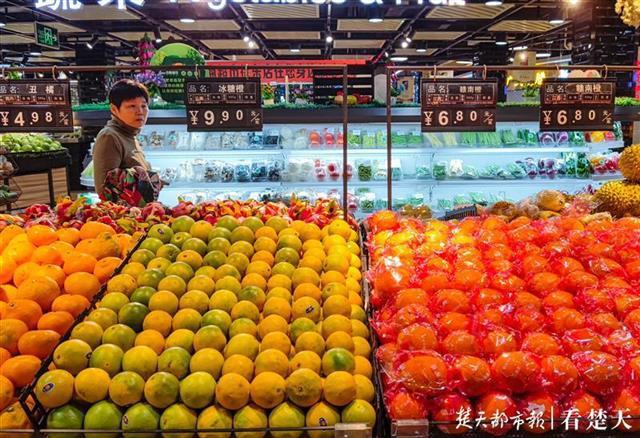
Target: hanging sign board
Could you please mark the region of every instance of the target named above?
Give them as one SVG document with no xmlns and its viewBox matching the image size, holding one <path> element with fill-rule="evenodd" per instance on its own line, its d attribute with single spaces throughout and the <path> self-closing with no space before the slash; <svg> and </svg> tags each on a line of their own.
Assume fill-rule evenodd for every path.
<svg viewBox="0 0 640 438">
<path fill-rule="evenodd" d="M 242 79 L 212 79 L 187 81 L 185 85 L 185 99 L 188 131 L 262 131 L 262 123 L 261 92 L 260 80 L 256 78 L 244 78 Z"/>
<path fill-rule="evenodd" d="M 496 131 L 497 81 L 493 80 L 437 79 L 439 80 L 423 80 L 421 86 L 421 126 L 423 132 L 433 132 Z"/>
<path fill-rule="evenodd" d="M 58 31 L 56 28 L 48 26 L 38 22 L 34 22 L 35 28 L 35 39 L 37 44 L 44 47 L 56 49 L 59 49 L 59 42 Z"/>
<path fill-rule="evenodd" d="M 540 93 L 540 131 L 580 131 L 613 130 L 613 118 L 615 99 L 615 82 L 611 80 L 595 79 L 568 78 L 564 79 L 548 79 L 543 82 Z"/>
<path fill-rule="evenodd" d="M 69 81 L 53 80 L 24 79 L 26 80 L 18 80 L 0 81 L 0 132 L 73 132 L 73 122 Z"/>
</svg>

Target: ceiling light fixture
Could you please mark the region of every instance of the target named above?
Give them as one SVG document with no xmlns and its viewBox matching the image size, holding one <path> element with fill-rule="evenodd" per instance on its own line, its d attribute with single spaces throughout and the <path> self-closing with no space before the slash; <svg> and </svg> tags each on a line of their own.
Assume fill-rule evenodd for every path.
<svg viewBox="0 0 640 438">
<path fill-rule="evenodd" d="M 390 58 L 391 61 L 396 62 L 404 62 L 408 60 L 408 57 L 404 56 L 394 56 Z"/>
<path fill-rule="evenodd" d="M 416 52 L 421 53 L 426 53 L 428 46 L 427 42 L 424 42 L 424 43 L 420 45 L 416 48 Z"/>
<path fill-rule="evenodd" d="M 467 61 L 460 60 L 456 61 L 456 64 L 463 65 L 471 65 L 474 63 L 471 61 Z"/>
<path fill-rule="evenodd" d="M 195 22 L 196 21 L 192 18 L 180 18 L 180 20 L 179 20 L 181 23 L 190 24 Z"/>
<path fill-rule="evenodd" d="M 515 60 L 513 57 L 511 57 L 507 60 L 509 60 L 509 62 L 513 63 Z"/>
<path fill-rule="evenodd" d="M 326 43 L 331 43 L 335 40 L 334 39 L 331 33 L 327 33 L 325 39 Z"/>
<path fill-rule="evenodd" d="M 547 52 L 538 52 L 540 53 L 536 53 L 536 58 L 549 58 L 553 55 L 551 53 Z"/>
<path fill-rule="evenodd" d="M 251 49 L 253 49 L 257 47 L 257 45 L 255 41 L 251 39 L 249 39 L 248 42 L 248 47 Z"/>
<path fill-rule="evenodd" d="M 301 51 L 301 46 L 298 44 L 294 45 L 292 45 L 290 49 L 290 52 L 295 53 L 300 53 Z"/>
<path fill-rule="evenodd" d="M 156 27 L 155 29 L 154 27 L 154 32 L 155 42 L 157 43 L 161 43 L 162 41 L 162 37 L 160 31 L 158 27 Z"/>
<path fill-rule="evenodd" d="M 503 1 L 501 0 L 487 0 L 485 3 L 486 6 L 501 6 L 503 3 Z"/>
<path fill-rule="evenodd" d="M 412 41 L 412 40 L 408 35 L 406 38 L 405 36 L 405 40 L 407 43 L 411 43 Z"/>
<path fill-rule="evenodd" d="M 99 39 L 97 35 L 93 35 L 91 40 L 87 42 L 86 41 L 86 45 L 89 49 L 93 49 L 97 43 L 98 43 Z"/>
<path fill-rule="evenodd" d="M 379 23 L 383 22 L 383 15 L 382 10 L 377 6 L 373 6 L 369 7 L 368 14 L 368 21 L 372 23 Z"/>
<path fill-rule="evenodd" d="M 528 46 L 524 45 L 525 46 L 519 46 L 513 47 L 513 49 L 511 50 L 518 51 L 523 51 L 528 49 Z"/>
<path fill-rule="evenodd" d="M 6 25 L 6 23 L 2 21 L 0 21 L 0 28 L 3 27 L 7 26 Z"/>
<path fill-rule="evenodd" d="M 385 50 L 384 55 L 385 57 L 389 57 L 389 53 L 386 51 Z"/>
<path fill-rule="evenodd" d="M 566 17 L 564 13 L 561 9 L 559 10 L 554 10 L 551 14 L 549 18 L 549 24 L 554 25 L 560 25 L 564 23 L 566 18 Z"/>
<path fill-rule="evenodd" d="M 249 35 L 247 34 L 246 33 L 243 37 L 243 41 L 248 44 L 251 39 Z"/>
<path fill-rule="evenodd" d="M 410 45 L 409 44 L 406 40 L 401 42 L 401 46 L 402 48 L 406 48 Z"/>
<path fill-rule="evenodd" d="M 504 46 L 508 44 L 507 36 L 505 33 L 501 33 L 496 36 L 496 39 L 495 44 L 499 46 Z"/>
<path fill-rule="evenodd" d="M 35 47 L 31 47 L 29 53 L 30 56 L 38 57 L 42 55 L 42 54 L 41 50 Z"/>
</svg>

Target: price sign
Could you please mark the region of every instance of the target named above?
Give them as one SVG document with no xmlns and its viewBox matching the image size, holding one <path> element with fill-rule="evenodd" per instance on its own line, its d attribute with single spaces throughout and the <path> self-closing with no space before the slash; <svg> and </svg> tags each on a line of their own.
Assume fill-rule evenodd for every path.
<svg viewBox="0 0 640 438">
<path fill-rule="evenodd" d="M 261 89 L 259 78 L 244 78 L 232 79 L 216 78 L 214 79 L 187 81 L 185 86 L 186 94 L 185 100 L 187 109 L 187 126 L 189 131 L 262 131 Z"/>
<path fill-rule="evenodd" d="M 19 80 L 0 81 L 0 132 L 73 132 L 73 122 L 69 81 L 27 79 Z"/>
<path fill-rule="evenodd" d="M 497 95 L 497 80 L 457 80 L 439 79 L 437 80 L 423 80 L 421 86 L 421 126 L 423 132 L 444 131 L 456 132 L 469 131 L 495 131 Z"/>
<path fill-rule="evenodd" d="M 565 79 L 548 79 L 543 82 L 540 95 L 540 131 L 572 131 L 612 130 L 615 96 L 615 82 L 601 79 L 592 79 L 569 78 Z"/>
</svg>

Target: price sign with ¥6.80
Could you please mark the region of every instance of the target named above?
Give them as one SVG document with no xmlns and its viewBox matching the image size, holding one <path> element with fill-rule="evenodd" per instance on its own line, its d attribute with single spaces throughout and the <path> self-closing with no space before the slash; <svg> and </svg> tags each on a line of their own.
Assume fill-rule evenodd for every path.
<svg viewBox="0 0 640 438">
<path fill-rule="evenodd" d="M 185 85 L 185 99 L 187 114 L 187 125 L 188 131 L 262 131 L 261 89 L 259 78 L 242 78 L 232 79 L 216 78 L 212 79 L 187 81 Z"/>
<path fill-rule="evenodd" d="M 422 93 L 421 98 L 422 105 L 421 112 L 421 126 L 423 132 L 442 131 L 458 132 L 465 131 L 495 131 L 497 95 L 497 82 L 493 80 L 459 80 L 423 80 L 421 86 Z"/>
<path fill-rule="evenodd" d="M 615 96 L 615 81 L 596 79 L 566 78 L 568 79 L 548 79 L 543 82 L 540 95 L 540 131 L 563 131 L 572 130 L 576 131 L 613 130 L 613 119 Z"/>
<path fill-rule="evenodd" d="M 73 132 L 73 119 L 72 114 L 69 81 L 45 80 L 26 79 L 20 80 L 0 81 L 0 132 Z"/>
</svg>

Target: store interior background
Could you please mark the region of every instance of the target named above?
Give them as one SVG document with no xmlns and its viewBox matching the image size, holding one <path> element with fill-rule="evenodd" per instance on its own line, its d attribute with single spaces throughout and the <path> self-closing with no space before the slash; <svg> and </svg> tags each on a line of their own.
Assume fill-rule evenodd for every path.
<svg viewBox="0 0 640 438">
<path fill-rule="evenodd" d="M 126 65 L 154 64 L 151 57 L 170 44 L 183 43 L 197 50 L 206 65 L 215 66 L 219 75 L 234 73 L 232 66 L 261 66 L 262 82 L 273 87 L 263 97 L 266 114 L 262 135 L 204 135 L 186 132 L 184 109 L 155 92 L 149 121 L 141 139 L 154 170 L 168 171 L 173 183 L 164 190 L 160 200 L 172 206 L 180 199 L 197 200 L 260 197 L 266 193 L 300 193 L 308 197 L 340 196 L 342 172 L 342 151 L 334 145 L 341 133 L 341 117 L 330 116 L 325 105 L 340 103 L 341 80 L 327 87 L 319 86 L 319 73 L 308 66 L 295 71 L 277 68 L 285 64 L 349 64 L 349 164 L 349 191 L 353 212 L 360 216 L 386 207 L 386 127 L 383 107 L 386 99 L 386 66 L 406 67 L 393 73 L 391 104 L 408 107 L 410 119 L 393 119 L 394 208 L 408 203 L 427 204 L 435 211 L 452 207 L 451 198 L 480 200 L 520 199 L 547 187 L 573 192 L 620 176 L 615 173 L 584 181 L 550 177 L 509 181 L 478 182 L 474 177 L 441 183 L 419 172 L 441 162 L 459 159 L 460 147 L 471 145 L 459 136 L 448 142 L 442 135 L 412 143 L 411 134 L 418 135 L 419 79 L 426 77 L 483 77 L 482 71 L 468 72 L 447 70 L 447 66 L 505 65 L 505 71 L 488 73 L 499 80 L 500 100 L 507 103 L 538 102 L 537 88 L 544 77 L 570 76 L 564 65 L 631 66 L 638 62 L 638 32 L 622 22 L 610 0 L 468 0 L 465 5 L 442 5 L 438 2 L 365 2 L 348 0 L 342 3 L 300 4 L 229 3 L 215 11 L 204 2 L 182 1 L 111 2 L 102 6 L 96 1 L 84 1 L 78 10 L 69 1 L 49 2 L 47 7 L 28 0 L 0 1 L 0 47 L 3 67 L 19 66 Z M 105 101 L 109 85 L 119 78 L 136 76 L 132 72 L 53 73 L 60 78 L 71 77 L 77 133 L 59 138 L 71 155 L 66 188 L 64 175 L 55 177 L 57 195 L 91 193 L 90 153 L 93 138 L 109 117 Z M 480 170 L 494 163 L 505 167 L 518 161 L 563 160 L 572 149 L 536 149 L 505 154 L 476 143 L 462 162 Z M 640 129 L 632 118 L 621 125 L 624 138 L 612 143 L 591 141 L 577 153 L 609 154 L 638 139 Z M 498 123 L 498 131 L 538 133 L 537 113 L 517 108 L 513 121 Z M 616 79 L 618 97 L 638 97 L 637 74 L 630 72 L 607 72 L 607 77 Z M 33 30 L 35 21 L 59 30 L 59 49 L 37 46 Z M 220 166 L 231 162 L 237 173 L 229 185 L 205 178 L 206 167 L 213 160 Z M 238 167 L 263 171 L 276 162 L 282 163 L 284 177 L 238 180 Z M 558 67 L 544 72 L 507 70 L 509 66 Z M 435 71 L 411 71 L 411 66 L 435 66 Z M 369 178 L 359 178 L 358 166 L 363 165 Z M 585 73 L 604 76 L 604 68 Z M 148 70 L 148 85 L 158 78 Z M 25 206 L 38 199 L 25 197 Z M 50 77 L 52 73 L 44 72 L 35 77 Z M 365 198 L 366 209 L 359 208 Z"/>
</svg>

